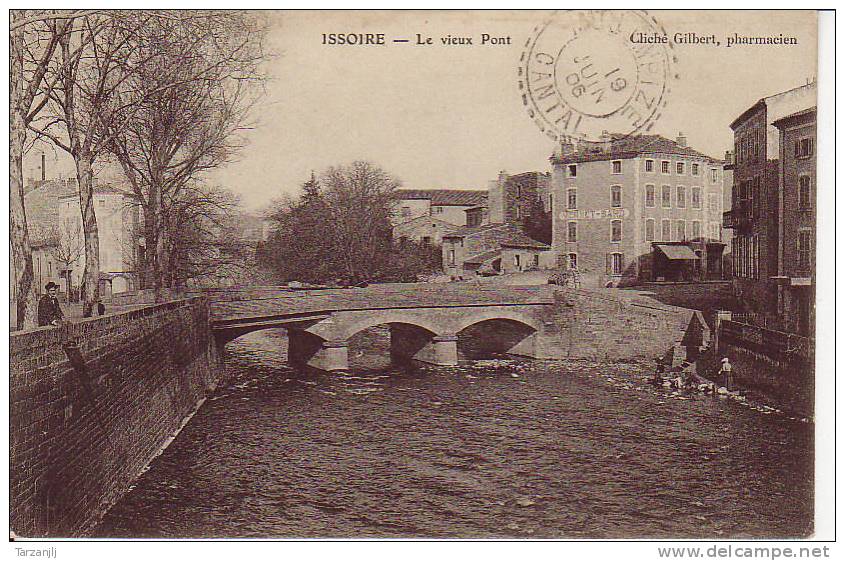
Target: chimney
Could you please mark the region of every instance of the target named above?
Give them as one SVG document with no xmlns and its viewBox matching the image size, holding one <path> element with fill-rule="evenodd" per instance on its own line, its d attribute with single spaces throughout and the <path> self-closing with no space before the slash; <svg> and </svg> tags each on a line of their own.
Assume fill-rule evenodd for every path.
<svg viewBox="0 0 845 561">
<path fill-rule="evenodd" d="M 46 159 L 44 153 L 41 153 L 41 178 L 42 182 L 46 180 L 46 167 L 45 163 Z"/>
<path fill-rule="evenodd" d="M 560 142 L 560 156 L 563 157 L 573 154 L 575 151 L 575 146 L 571 140 L 567 137 L 564 137 Z"/>
<path fill-rule="evenodd" d="M 602 145 L 602 149 L 605 151 L 610 152 L 612 148 L 612 137 L 607 130 L 603 130 L 600 137 L 600 141 Z"/>
<path fill-rule="evenodd" d="M 683 147 L 687 147 L 687 139 L 683 132 L 679 132 L 676 141 L 677 144 Z"/>
</svg>

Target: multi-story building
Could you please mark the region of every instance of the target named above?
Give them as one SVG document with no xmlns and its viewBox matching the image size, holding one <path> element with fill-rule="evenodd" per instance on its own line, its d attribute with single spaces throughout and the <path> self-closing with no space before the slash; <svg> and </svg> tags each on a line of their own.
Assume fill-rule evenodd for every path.
<svg viewBox="0 0 845 561">
<path fill-rule="evenodd" d="M 815 281 L 816 177 L 815 141 L 816 135 L 816 107 L 781 117 L 772 123 L 780 132 L 779 163 L 778 215 L 783 218 L 779 220 L 778 235 L 777 302 L 777 312 L 782 328 L 806 336 L 814 334 L 815 314 Z"/>
<path fill-rule="evenodd" d="M 136 272 L 139 259 L 139 243 L 140 235 L 139 228 L 140 214 L 139 209 L 126 194 L 111 185 L 96 182 L 94 188 L 94 210 L 97 221 L 99 250 L 100 290 L 102 298 L 108 298 L 110 294 L 127 291 L 136 288 Z M 74 183 L 73 188 L 57 197 L 59 235 L 72 244 L 78 232 L 82 232 L 82 220 L 79 205 L 79 195 Z M 79 287 L 83 276 L 85 265 L 85 256 L 83 251 L 70 262 L 64 274 L 70 281 L 71 286 Z M 79 235 L 80 244 L 84 244 L 84 237 Z M 72 250 L 72 246 L 68 246 L 68 251 Z"/>
<path fill-rule="evenodd" d="M 633 285 L 640 280 L 667 280 L 720 278 L 723 243 L 721 226 L 724 170 L 722 162 L 690 148 L 682 134 L 674 141 L 658 135 L 627 136 L 604 134 L 601 142 L 576 145 L 565 141 L 551 160 L 553 168 L 550 196 L 553 208 L 552 246 L 560 266 L 574 267 L 580 271 L 584 283 L 605 286 Z"/>
<path fill-rule="evenodd" d="M 724 213 L 723 224 L 734 231 L 731 253 L 735 293 L 747 310 L 765 322 L 778 322 L 778 286 L 779 230 L 784 218 L 780 211 L 780 133 L 773 123 L 783 117 L 815 106 L 816 92 L 815 82 L 800 87 L 760 99 L 730 124 L 734 134 L 733 184 L 730 210 Z"/>
<path fill-rule="evenodd" d="M 525 234 L 527 222 L 538 217 L 532 215 L 538 211 L 547 212 L 551 211 L 550 173 L 526 172 L 514 175 L 501 171 L 497 179 L 489 182 L 486 203 L 465 210 L 467 226 L 442 234 L 444 272 L 454 277 L 459 277 L 479 271 L 492 271 L 506 273 L 548 268 L 553 265 L 549 246 Z"/>
<path fill-rule="evenodd" d="M 551 177 L 549 173 L 535 172 L 526 172 L 515 175 L 508 175 L 505 171 L 501 171 L 497 179 L 489 182 L 488 186 L 487 209 L 487 221 L 492 224 L 506 223 L 522 226 L 524 222 L 541 204 L 544 211 L 551 210 L 552 196 L 550 192 Z"/>
<path fill-rule="evenodd" d="M 421 216 L 430 216 L 442 221 L 458 226 L 465 226 L 467 218 L 466 210 L 486 203 L 487 191 L 478 190 L 433 189 L 429 190 L 421 189 L 398 189 L 394 192 L 397 202 L 393 218 L 394 224 L 399 224 L 413 220 Z"/>
</svg>

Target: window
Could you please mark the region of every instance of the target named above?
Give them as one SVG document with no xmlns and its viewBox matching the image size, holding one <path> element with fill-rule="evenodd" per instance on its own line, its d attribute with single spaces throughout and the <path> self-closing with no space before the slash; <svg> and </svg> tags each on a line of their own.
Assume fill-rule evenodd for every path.
<svg viewBox="0 0 845 561">
<path fill-rule="evenodd" d="M 671 187 L 668 185 L 664 185 L 662 188 L 662 208 L 671 208 Z"/>
<path fill-rule="evenodd" d="M 622 206 L 621 203 L 621 186 L 616 185 L 611 187 L 611 207 L 617 208 Z"/>
<path fill-rule="evenodd" d="M 516 269 L 520 269 L 520 256 L 517 252 L 517 254 L 514 254 L 514 265 Z"/>
<path fill-rule="evenodd" d="M 806 210 L 811 209 L 811 197 L 810 176 L 799 176 L 799 209 Z"/>
<path fill-rule="evenodd" d="M 575 253 L 569 253 L 568 256 L 569 262 L 569 266 L 572 270 L 577 268 L 577 254 Z"/>
<path fill-rule="evenodd" d="M 692 208 L 699 209 L 701 208 L 700 187 L 691 187 L 691 204 Z"/>
<path fill-rule="evenodd" d="M 670 173 L 670 162 L 668 161 L 661 161 L 661 173 L 666 174 Z"/>
<path fill-rule="evenodd" d="M 805 158 L 809 157 L 813 154 L 814 148 L 814 140 L 811 138 L 803 138 L 805 139 L 796 140 L 794 145 L 795 153 L 795 158 Z"/>
<path fill-rule="evenodd" d="M 568 176 L 571 177 L 577 177 L 577 167 L 575 164 L 571 164 L 569 165 L 568 166 Z"/>
<path fill-rule="evenodd" d="M 411 208 L 406 206 L 401 208 L 401 216 L 406 218 L 411 216 Z"/>
<path fill-rule="evenodd" d="M 804 271 L 810 268 L 812 247 L 811 230 L 807 229 L 800 229 L 798 232 L 797 245 L 798 243 L 798 269 Z"/>
<path fill-rule="evenodd" d="M 103 199 L 99 199 L 97 200 L 98 206 L 103 207 L 105 206 L 105 200 Z"/>
<path fill-rule="evenodd" d="M 709 193 L 708 196 L 708 204 L 710 212 L 719 213 L 719 202 L 717 193 Z"/>
<path fill-rule="evenodd" d="M 661 239 L 664 241 L 671 241 L 671 224 L 669 219 L 663 219 L 661 226 Z"/>
<path fill-rule="evenodd" d="M 655 223 L 654 219 L 646 219 L 645 226 L 645 240 L 650 242 L 654 241 L 655 229 Z"/>
<path fill-rule="evenodd" d="M 676 173 L 679 175 L 683 175 L 685 172 L 685 166 L 683 162 L 677 162 L 676 165 Z"/>
<path fill-rule="evenodd" d="M 698 176 L 699 174 L 699 164 L 695 163 L 691 163 L 691 172 L 693 176 Z"/>
<path fill-rule="evenodd" d="M 654 160 L 645 160 L 645 171 L 650 173 L 654 171 Z"/>
<path fill-rule="evenodd" d="M 717 168 L 711 168 L 711 182 L 714 183 L 718 182 L 719 177 L 718 170 Z"/>
<path fill-rule="evenodd" d="M 685 241 L 686 237 L 685 226 L 685 220 L 678 220 L 676 223 L 677 241 Z"/>
<path fill-rule="evenodd" d="M 456 253 L 454 249 L 450 249 L 448 252 L 448 262 L 449 266 L 455 266 L 456 262 Z"/>
<path fill-rule="evenodd" d="M 608 273 L 612 275 L 617 276 L 621 275 L 623 271 L 623 265 L 624 261 L 622 253 L 609 253 Z"/>
<path fill-rule="evenodd" d="M 711 222 L 709 225 L 709 238 L 712 240 L 716 240 L 721 241 L 721 233 L 720 224 L 716 222 Z"/>
<path fill-rule="evenodd" d="M 426 236 L 422 237 L 422 242 L 425 244 L 430 244 L 431 242 L 431 237 L 429 236 Z"/>
<path fill-rule="evenodd" d="M 677 208 L 686 208 L 686 192 L 684 186 L 677 186 Z"/>
<path fill-rule="evenodd" d="M 645 201 L 645 207 L 655 207 L 655 185 L 648 184 L 644 187 L 646 188 Z"/>
<path fill-rule="evenodd" d="M 522 195 L 522 190 L 520 185 L 517 185 L 516 192 L 517 199 L 521 199 Z"/>
<path fill-rule="evenodd" d="M 437 206 L 433 207 L 432 208 L 432 213 L 435 214 L 439 214 L 443 213 L 443 207 Z"/>
<path fill-rule="evenodd" d="M 613 161 L 612 164 L 612 173 L 615 174 L 621 174 L 622 172 L 622 165 L 621 161 Z"/>
<path fill-rule="evenodd" d="M 549 193 L 548 200 L 548 207 L 549 211 L 553 211 L 553 194 Z"/>
<path fill-rule="evenodd" d="M 577 209 L 577 192 L 574 188 L 567 191 L 567 209 Z"/>
<path fill-rule="evenodd" d="M 611 242 L 617 242 L 621 241 L 622 237 L 622 220 L 611 220 Z"/>
<path fill-rule="evenodd" d="M 693 240 L 699 239 L 701 236 L 701 222 L 699 221 L 692 221 L 692 230 L 691 235 Z"/>
<path fill-rule="evenodd" d="M 573 221 L 568 223 L 568 242 L 577 242 L 577 223 Z"/>
<path fill-rule="evenodd" d="M 516 212 L 516 219 L 519 220 L 522 218 L 521 214 L 521 207 L 518 203 L 515 210 Z"/>
</svg>

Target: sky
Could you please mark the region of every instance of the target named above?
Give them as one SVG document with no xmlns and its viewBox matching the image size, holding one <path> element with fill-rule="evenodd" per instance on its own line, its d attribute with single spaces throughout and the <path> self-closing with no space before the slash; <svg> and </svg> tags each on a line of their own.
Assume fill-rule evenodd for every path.
<svg viewBox="0 0 845 561">
<path fill-rule="evenodd" d="M 503 170 L 512 173 L 547 170 L 555 143 L 543 135 L 525 111 L 517 85 L 517 70 L 524 43 L 549 12 L 459 12 L 318 12 L 267 12 L 271 27 L 268 37 L 267 94 L 253 116 L 253 128 L 245 133 L 248 144 L 237 160 L 212 173 L 208 179 L 239 194 L 245 210 L 258 211 L 285 194 L 296 194 L 311 172 L 358 160 L 372 161 L 401 180 L 404 187 L 482 189 Z M 651 132 L 673 138 L 683 130 L 691 147 L 718 158 L 732 146 L 731 121 L 760 98 L 801 85 L 816 75 L 816 16 L 814 12 L 686 11 L 651 11 L 670 36 L 681 31 L 722 37 L 722 47 L 675 45 L 677 78 L 672 85 L 667 107 Z M 724 46 L 724 36 L 733 35 L 794 35 L 799 41 L 797 46 Z M 322 45 L 324 33 L 385 33 L 386 46 Z M 73 167 L 67 156 L 47 149 L 47 178 L 71 175 Z M 25 174 L 39 175 L 40 148 L 26 155 Z M 443 46 L 440 37 L 474 37 L 472 46 Z M 510 39 L 510 45 L 480 45 L 483 34 Z M 417 34 L 434 39 L 431 46 L 415 45 Z M 118 171 L 105 169 L 102 176 L 117 176 Z M 392 43 L 393 38 L 408 38 L 410 43 Z"/>
</svg>

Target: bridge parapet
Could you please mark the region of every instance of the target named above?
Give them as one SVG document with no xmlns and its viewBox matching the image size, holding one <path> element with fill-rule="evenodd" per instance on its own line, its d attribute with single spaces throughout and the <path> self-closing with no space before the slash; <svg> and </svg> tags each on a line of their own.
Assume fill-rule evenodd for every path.
<svg viewBox="0 0 845 561">
<path fill-rule="evenodd" d="M 244 289 L 231 291 L 210 291 L 206 293 L 212 303 L 212 313 L 215 322 L 252 318 L 351 310 L 370 310 L 480 306 L 542 305 L 554 303 L 553 292 L 549 286 L 499 286 L 493 287 L 468 283 L 450 284 L 403 284 L 375 285 L 363 288 L 312 290 L 263 289 L 258 291 Z"/>
</svg>

